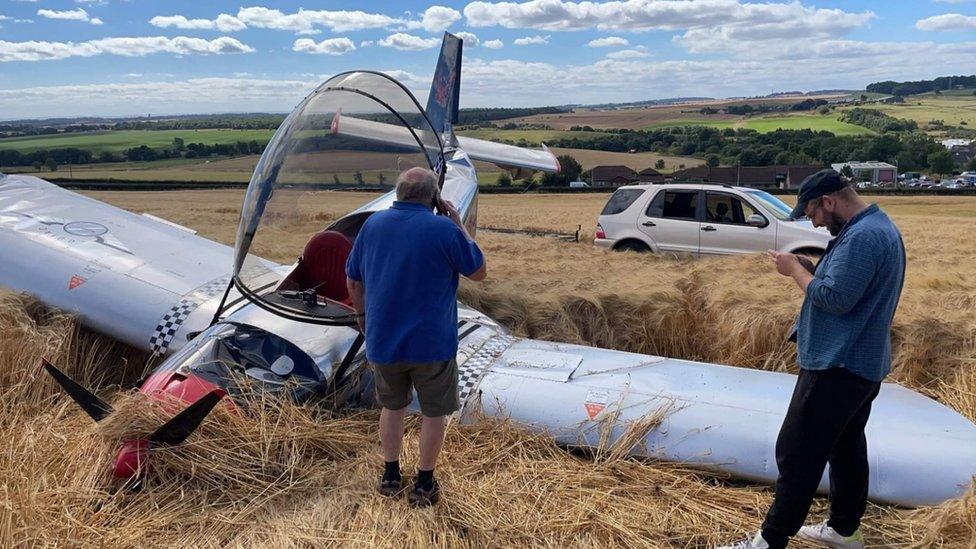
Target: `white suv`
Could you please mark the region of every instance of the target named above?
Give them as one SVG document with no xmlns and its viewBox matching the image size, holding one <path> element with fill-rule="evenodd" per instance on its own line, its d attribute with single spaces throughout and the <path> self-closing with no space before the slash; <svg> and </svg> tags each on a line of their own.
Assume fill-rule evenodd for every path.
<svg viewBox="0 0 976 549">
<path fill-rule="evenodd" d="M 774 249 L 779 251 L 819 255 L 823 253 L 831 237 L 826 229 L 813 227 L 809 219 L 791 220 L 789 206 L 771 194 L 758 189 L 709 184 L 648 184 L 620 187 L 609 199 L 598 220 L 595 242 L 596 246 L 618 250 L 665 252 L 699 255 L 747 254 Z"/>
</svg>

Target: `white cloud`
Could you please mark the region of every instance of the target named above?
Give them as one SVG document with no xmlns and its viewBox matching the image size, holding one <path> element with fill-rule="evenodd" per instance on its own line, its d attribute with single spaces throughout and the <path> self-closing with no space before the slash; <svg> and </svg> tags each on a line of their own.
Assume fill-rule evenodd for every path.
<svg viewBox="0 0 976 549">
<path fill-rule="evenodd" d="M 144 76 L 143 73 L 127 73 L 125 76 L 129 78 L 140 78 Z"/>
<path fill-rule="evenodd" d="M 627 49 L 608 53 L 605 57 L 608 59 L 631 59 L 648 57 L 650 55 L 646 51 L 637 49 Z"/>
<path fill-rule="evenodd" d="M 360 42 L 359 47 L 362 48 L 369 47 L 373 45 L 374 45 L 374 41 L 370 40 L 364 40 Z"/>
<path fill-rule="evenodd" d="M 894 42 L 876 43 L 833 41 L 816 48 L 785 52 L 774 57 L 699 60 L 602 59 L 587 65 L 537 63 L 511 60 L 490 61 L 469 57 L 464 67 L 465 92 L 462 97 L 462 106 L 523 106 L 571 103 L 598 103 L 641 100 L 658 97 L 693 96 L 710 96 L 714 97 L 747 96 L 768 92 L 770 81 L 790 82 L 790 89 L 810 90 L 831 88 L 846 89 L 862 87 L 869 82 L 885 80 L 915 80 L 949 74 L 976 72 L 976 41 L 958 44 Z"/>
<path fill-rule="evenodd" d="M 0 14 L 0 21 L 10 20 L 12 18 Z"/>
<path fill-rule="evenodd" d="M 215 28 L 222 32 L 234 32 L 243 30 L 247 28 L 245 24 L 237 18 L 228 14 L 221 13 L 214 21 Z"/>
<path fill-rule="evenodd" d="M 449 28 L 452 24 L 461 19 L 461 13 L 453 8 L 438 6 L 431 6 L 424 11 L 420 23 L 420 27 L 426 31 L 432 33 L 441 32 Z"/>
<path fill-rule="evenodd" d="M 150 19 L 149 23 L 154 26 L 162 28 L 174 27 L 181 29 L 213 29 L 214 25 L 213 21 L 206 19 L 188 19 L 184 16 L 180 15 L 174 15 L 172 16 L 156 16 Z"/>
<path fill-rule="evenodd" d="M 37 15 L 41 17 L 52 19 L 81 21 L 85 22 L 89 21 L 89 15 L 83 8 L 77 8 L 79 9 L 61 11 L 45 9 L 41 9 L 37 11 Z"/>
<path fill-rule="evenodd" d="M 253 52 L 254 49 L 231 37 L 221 37 L 210 41 L 202 39 L 182 36 L 170 38 L 158 36 L 159 37 L 128 37 L 108 38 L 77 43 L 37 41 L 15 42 L 0 41 L 0 62 L 56 60 L 72 57 L 88 57 L 106 54 L 132 57 L 149 55 L 156 53 L 170 53 L 180 55 L 199 55 L 245 53 Z"/>
<path fill-rule="evenodd" d="M 612 47 L 625 46 L 629 45 L 629 41 L 621 37 L 616 37 L 612 36 L 591 40 L 587 45 L 592 48 L 603 47 Z"/>
<path fill-rule="evenodd" d="M 317 43 L 314 40 L 305 38 L 296 40 L 293 45 L 293 51 L 314 54 L 341 55 L 356 49 L 355 45 L 349 38 L 343 37 L 337 38 L 327 39 Z"/>
<path fill-rule="evenodd" d="M 98 6 L 103 6 L 109 3 L 105 0 L 75 0 L 76 3 L 81 4 L 91 5 Z"/>
<path fill-rule="evenodd" d="M 548 44 L 550 39 L 550 35 L 543 36 L 537 35 L 535 36 L 518 38 L 513 41 L 513 45 L 520 46 L 538 44 Z"/>
<path fill-rule="evenodd" d="M 249 7 L 238 10 L 237 19 L 248 26 L 253 27 L 292 31 L 296 32 L 313 30 L 317 26 L 325 27 L 337 32 L 344 32 L 368 29 L 390 27 L 403 21 L 385 15 L 355 11 L 300 10 L 296 13 L 286 14 L 279 10 L 262 7 Z"/>
<path fill-rule="evenodd" d="M 419 76 L 411 72 L 399 69 L 393 69 L 391 70 L 387 70 L 381 71 L 409 87 L 412 85 L 421 85 L 425 86 L 429 85 L 431 77 L 427 76 Z"/>
<path fill-rule="evenodd" d="M 250 79 L 246 78 L 202 78 L 179 81 L 167 80 L 36 87 L 15 89 L 0 89 L 0 111 L 7 117 L 15 118 L 48 116 L 55 113 L 59 116 L 103 115 L 118 116 L 152 113 L 205 113 L 234 111 L 243 112 L 288 112 L 321 80 Z M 80 98 L 66 103 L 64 97 Z"/>
<path fill-rule="evenodd" d="M 394 33 L 376 43 L 381 46 L 394 48 L 399 50 L 412 51 L 428 49 L 436 47 L 441 43 L 441 40 L 434 38 L 425 39 L 417 36 L 404 33 Z"/>
<path fill-rule="evenodd" d="M 465 47 L 476 47 L 480 45 L 480 41 L 476 35 L 472 33 L 468 32 L 458 32 L 454 34 L 462 39 L 464 43 Z"/>
<path fill-rule="evenodd" d="M 498 39 L 486 40 L 482 45 L 486 48 L 493 49 L 501 49 L 504 45 L 502 41 Z"/>
<path fill-rule="evenodd" d="M 687 31 L 679 42 L 693 52 L 715 51 L 733 45 L 743 45 L 747 42 L 766 42 L 772 45 L 781 40 L 821 39 L 841 36 L 870 22 L 875 16 L 873 12 L 852 13 L 837 9 L 821 9 L 803 6 L 798 0 L 788 3 L 744 3 L 739 0 L 674 0 L 650 2 L 645 0 L 622 0 L 599 3 L 587 1 L 573 2 L 558 0 L 531 0 L 526 2 L 471 2 L 464 9 L 467 24 L 472 27 L 491 26 L 557 31 L 592 29 L 637 31 L 660 30 L 670 31 L 682 29 Z"/>
<path fill-rule="evenodd" d="M 221 13 L 215 20 L 203 19 L 189 19 L 182 15 L 162 16 L 156 16 L 150 19 L 149 23 L 154 26 L 162 28 L 166 28 L 173 27 L 186 30 L 218 30 L 222 32 L 234 32 L 246 29 L 246 25 L 234 16 Z"/>
<path fill-rule="evenodd" d="M 962 31 L 976 29 L 976 16 L 967 16 L 956 13 L 950 13 L 930 17 L 923 19 L 917 21 L 915 27 L 921 30 L 928 31 Z"/>
<path fill-rule="evenodd" d="M 99 18 L 90 18 L 88 13 L 83 8 L 79 8 L 72 10 L 67 10 L 61 11 L 45 9 L 41 9 L 36 12 L 38 16 L 50 19 L 61 20 L 65 20 L 87 22 L 93 25 L 102 25 L 103 21 Z"/>
</svg>

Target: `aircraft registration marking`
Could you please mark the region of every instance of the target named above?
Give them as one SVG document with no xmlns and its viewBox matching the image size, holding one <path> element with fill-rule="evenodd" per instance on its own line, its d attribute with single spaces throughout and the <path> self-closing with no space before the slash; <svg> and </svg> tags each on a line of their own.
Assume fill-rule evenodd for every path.
<svg viewBox="0 0 976 549">
<path fill-rule="evenodd" d="M 608 391 L 590 390 L 587 394 L 584 401 L 584 405 L 587 415 L 590 420 L 594 420 L 606 407 L 610 398 L 610 394 Z"/>
</svg>

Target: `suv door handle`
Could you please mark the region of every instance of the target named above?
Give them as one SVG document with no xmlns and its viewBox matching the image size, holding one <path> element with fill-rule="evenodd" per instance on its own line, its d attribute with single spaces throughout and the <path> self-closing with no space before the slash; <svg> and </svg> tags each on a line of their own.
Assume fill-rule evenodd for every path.
<svg viewBox="0 0 976 549">
<path fill-rule="evenodd" d="M 646 221 L 641 224 L 644 226 L 649 227 L 656 226 L 656 224 L 654 222 L 650 221 Z"/>
<path fill-rule="evenodd" d="M 708 232 L 716 231 L 717 229 L 711 226 L 706 225 L 701 228 L 702 231 L 710 231 Z"/>
</svg>

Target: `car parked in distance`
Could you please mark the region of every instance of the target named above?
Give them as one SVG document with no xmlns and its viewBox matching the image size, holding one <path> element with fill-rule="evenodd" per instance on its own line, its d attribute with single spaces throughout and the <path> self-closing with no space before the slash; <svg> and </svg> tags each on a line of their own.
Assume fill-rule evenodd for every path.
<svg viewBox="0 0 976 549">
<path fill-rule="evenodd" d="M 823 253 L 831 237 L 826 229 L 813 227 L 809 219 L 790 220 L 791 208 L 778 198 L 760 189 L 706 184 L 645 184 L 621 187 L 612 194 L 599 217 L 594 245 L 604 248 L 645 252 L 708 255 L 748 254 L 774 249 L 778 251 L 819 255 Z"/>
</svg>

